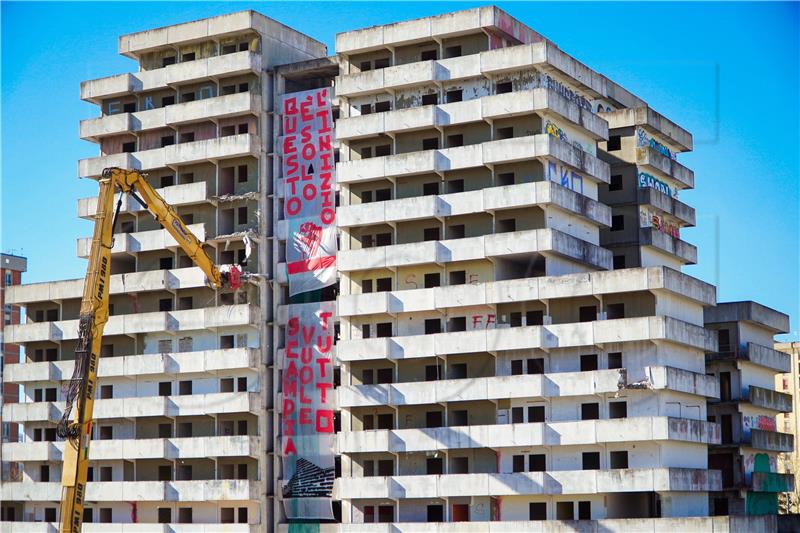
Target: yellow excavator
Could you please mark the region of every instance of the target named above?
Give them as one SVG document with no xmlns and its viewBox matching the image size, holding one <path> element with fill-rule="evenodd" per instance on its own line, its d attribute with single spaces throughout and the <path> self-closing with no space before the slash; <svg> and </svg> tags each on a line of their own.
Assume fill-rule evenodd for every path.
<svg viewBox="0 0 800 533">
<path fill-rule="evenodd" d="M 211 287 L 237 289 L 241 284 L 241 271 L 235 266 L 224 272 L 217 267 L 203 248 L 203 244 L 187 227 L 176 212 L 145 179 L 145 175 L 137 171 L 113 167 L 104 169 L 99 184 L 97 211 L 79 318 L 79 336 L 75 354 L 75 368 L 72 378 L 63 384 L 66 406 L 57 430 L 58 435 L 66 441 L 63 454 L 62 491 L 60 513 L 60 533 L 81 533 L 87 482 L 94 401 L 103 330 L 109 316 L 109 290 L 114 227 L 121 207 L 123 194 L 130 194 L 158 220 L 195 264 L 203 270 Z M 113 201 L 117 188 L 121 192 L 115 210 Z M 76 408 L 73 420 L 68 420 L 74 404 Z"/>
</svg>

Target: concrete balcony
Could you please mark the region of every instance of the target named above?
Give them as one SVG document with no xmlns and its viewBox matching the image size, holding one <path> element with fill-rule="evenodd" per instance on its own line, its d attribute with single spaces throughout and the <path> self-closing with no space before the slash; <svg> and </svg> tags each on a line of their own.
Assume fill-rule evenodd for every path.
<svg viewBox="0 0 800 533">
<path fill-rule="evenodd" d="M 172 166 L 177 166 L 209 161 L 214 162 L 228 158 L 241 157 L 258 157 L 263 149 L 260 138 L 252 134 L 241 134 L 204 140 L 177 144 L 155 149 L 129 153 L 116 154 L 79 160 L 78 171 L 80 177 L 89 178 L 96 178 L 100 176 L 104 168 L 115 166 L 145 171 Z"/>
<path fill-rule="evenodd" d="M 741 321 L 753 322 L 776 333 L 788 333 L 790 328 L 789 316 L 785 314 L 752 301 L 740 301 L 736 302 L 726 302 L 704 309 L 704 320 L 706 324 L 711 324 Z"/>
<path fill-rule="evenodd" d="M 336 134 L 338 140 L 353 140 L 383 134 L 391 134 L 422 129 L 437 128 L 499 119 L 538 112 L 552 113 L 584 129 L 596 140 L 607 139 L 608 131 L 606 122 L 594 114 L 568 101 L 553 90 L 542 88 L 483 97 L 460 102 L 426 106 L 344 118 L 337 121 Z"/>
<path fill-rule="evenodd" d="M 258 350 L 253 348 L 224 349 L 165 354 L 154 354 L 106 357 L 101 358 L 98 368 L 98 373 L 101 384 L 104 378 L 122 376 L 132 378 L 165 374 L 214 373 L 221 370 L 248 369 L 257 367 L 260 361 Z M 75 363 L 72 359 L 64 361 L 9 364 L 5 366 L 3 378 L 5 383 L 19 383 L 66 380 L 71 378 Z"/>
<path fill-rule="evenodd" d="M 263 528 L 261 524 L 240 524 L 200 523 L 195 522 L 190 524 L 166 523 L 83 523 L 82 530 L 87 533 L 260 533 Z M 0 522 L 0 530 L 4 533 L 57 533 L 59 524 L 42 522 Z"/>
<path fill-rule="evenodd" d="M 346 272 L 426 264 L 441 264 L 456 261 L 463 261 L 502 257 L 523 256 L 529 254 L 553 254 L 600 269 L 610 269 L 612 256 L 610 251 L 557 230 L 551 229 L 537 229 L 487 235 L 486 236 L 402 244 L 345 251 L 340 251 L 337 259 L 340 272 Z"/>
<path fill-rule="evenodd" d="M 795 481 L 794 474 L 767 472 L 753 472 L 750 486 L 754 492 L 783 493 L 795 491 Z"/>
<path fill-rule="evenodd" d="M 260 319 L 260 313 L 258 307 L 247 304 L 239 304 L 200 309 L 144 313 L 110 316 L 104 330 L 104 336 L 119 335 L 130 335 L 155 332 L 200 330 L 211 328 L 256 325 Z M 21 343 L 27 342 L 73 340 L 78 338 L 78 319 L 8 326 L 5 331 L 6 342 Z"/>
<path fill-rule="evenodd" d="M 190 438 L 93 440 L 91 446 L 91 461 L 113 460 L 160 459 L 186 459 L 220 457 L 248 457 L 259 458 L 263 452 L 260 437 L 250 436 L 221 436 L 217 437 L 194 437 Z M 23 462 L 61 462 L 65 442 L 26 442 L 24 443 L 3 443 L 3 460 Z"/>
<path fill-rule="evenodd" d="M 687 242 L 672 236 L 655 228 L 639 228 L 639 246 L 651 246 L 660 252 L 665 253 L 676 258 L 685 264 L 697 264 L 697 248 L 693 245 Z"/>
<path fill-rule="evenodd" d="M 737 361 L 747 361 L 755 365 L 770 369 L 780 373 L 789 373 L 791 369 L 791 358 L 789 354 L 761 345 L 749 342 L 732 351 L 726 352 L 714 352 L 706 354 L 706 361 L 732 360 Z"/>
<path fill-rule="evenodd" d="M 258 73 L 262 71 L 261 54 L 246 51 L 206 58 L 172 65 L 159 69 L 147 71 L 141 71 L 81 82 L 81 99 L 99 105 L 104 99 L 136 93 L 168 88 L 177 84 L 187 84 L 207 79 L 210 83 L 214 78 L 222 76 L 232 76 L 251 72 Z"/>
<path fill-rule="evenodd" d="M 654 441 L 675 441 L 708 444 L 720 444 L 720 426 L 705 421 L 664 417 L 636 417 L 631 418 L 561 422 L 504 424 L 414 429 L 350 431 L 337 434 L 337 453 L 342 454 L 387 452 L 398 453 L 426 452 L 442 450 L 485 448 L 496 449 L 523 446 L 562 446 Z"/>
<path fill-rule="evenodd" d="M 378 49 L 414 43 L 418 41 L 440 39 L 463 33 L 474 32 L 483 27 L 495 29 L 501 17 L 508 21 L 510 17 L 504 12 L 492 5 L 478 8 L 453 12 L 446 15 L 422 18 L 386 25 L 379 25 L 357 30 L 336 34 L 336 51 L 342 54 L 356 54 Z"/>
<path fill-rule="evenodd" d="M 233 393 L 214 393 L 177 396 L 135 397 L 108 399 L 95 400 L 94 419 L 99 420 L 161 416 L 199 416 L 208 414 L 241 413 L 258 412 L 261 408 L 258 393 L 237 392 Z M 27 403 L 4 404 L 3 409 L 4 420 L 16 422 L 58 422 L 63 414 L 64 402 L 37 402 Z"/>
<path fill-rule="evenodd" d="M 670 215 L 682 221 L 684 226 L 695 226 L 696 218 L 695 209 L 686 204 L 655 189 L 651 188 L 640 188 L 638 191 L 638 203 L 651 206 L 665 214 Z"/>
<path fill-rule="evenodd" d="M 539 533 L 550 533 L 554 531 L 575 531 L 578 526 L 581 531 L 615 533 L 638 532 L 658 533 L 691 532 L 738 533 L 744 531 L 763 533 L 779 531 L 778 523 L 786 523 L 788 532 L 793 524 L 791 516 L 777 515 L 749 516 L 732 516 L 657 518 L 582 520 L 579 527 L 574 521 L 561 520 L 529 521 L 500 520 L 494 521 L 442 522 L 436 523 L 416 522 L 368 523 L 325 523 L 320 525 L 319 533 L 516 533 L 520 532 Z M 276 531 L 280 533 L 290 533 L 290 524 L 278 524 Z"/>
<path fill-rule="evenodd" d="M 392 384 L 342 386 L 337 389 L 338 407 L 343 408 L 368 407 L 385 405 L 396 406 L 419 405 L 465 401 L 478 401 L 520 398 L 544 398 L 597 395 L 616 392 L 630 384 L 625 369 L 582 372 L 567 372 L 538 375 L 502 376 L 423 382 L 396 383 Z M 709 397 L 718 397 L 718 385 L 707 376 L 671 367 L 644 367 L 644 373 L 648 378 L 648 388 L 674 390 Z"/>
<path fill-rule="evenodd" d="M 591 322 L 467 331 L 461 332 L 381 338 L 340 340 L 337 345 L 337 356 L 339 361 L 359 361 L 385 359 L 395 360 L 427 357 L 452 354 L 512 350 L 562 348 L 600 345 L 611 343 L 650 341 L 662 341 L 675 343 L 701 350 L 717 344 L 716 336 L 704 328 L 665 316 L 605 320 Z M 713 396 L 718 396 L 718 389 Z"/>
<path fill-rule="evenodd" d="M 715 298 L 714 287 L 680 272 L 664 266 L 531 278 L 431 288 L 360 294 L 340 295 L 338 301 L 338 313 L 340 317 L 382 314 L 395 314 L 472 306 L 597 295 L 642 291 L 665 291 L 694 301 L 702 305 L 713 305 Z M 279 321 L 281 316 L 279 307 Z"/>
<path fill-rule="evenodd" d="M 636 159 L 635 163 L 646 170 L 652 172 L 654 171 L 666 175 L 682 185 L 685 188 L 694 188 L 694 175 L 693 171 L 674 160 L 663 155 L 653 148 L 649 147 L 636 147 Z"/>
<path fill-rule="evenodd" d="M 625 385 L 625 375 L 623 370 L 600 370 L 588 372 L 569 372 L 540 375 L 502 376 L 423 382 L 396 383 L 392 384 L 340 386 L 337 390 L 338 406 L 342 408 L 367 407 L 384 405 L 397 406 L 418 405 L 465 401 L 491 400 L 521 398 L 541 398 L 579 396 L 616 392 Z"/>
<path fill-rule="evenodd" d="M 177 126 L 194 122 L 201 122 L 248 114 L 259 114 L 262 108 L 260 95 L 252 92 L 234 94 L 214 97 L 131 113 L 121 113 L 80 121 L 80 138 L 96 142 L 104 137 L 134 132 L 141 132 L 149 130 Z"/>
<path fill-rule="evenodd" d="M 110 288 L 110 295 L 161 290 L 173 290 L 202 287 L 206 286 L 206 276 L 198 266 L 177 269 L 135 272 L 123 274 L 115 274 L 110 277 Z M 75 298 L 82 298 L 84 283 L 83 279 L 36 283 L 10 287 L 6 288 L 6 302 L 21 305 L 29 303 L 45 301 L 59 301 Z"/>
<path fill-rule="evenodd" d="M 670 149 L 675 152 L 691 151 L 693 147 L 693 141 L 691 133 L 647 106 L 641 106 L 633 108 L 626 108 L 606 113 L 598 113 L 601 117 L 608 121 L 609 129 L 629 128 L 638 126 L 643 128 L 652 135 L 656 135 L 668 141 Z"/>
<path fill-rule="evenodd" d="M 195 480 L 191 481 L 172 481 L 168 482 L 152 481 L 88 482 L 86 493 L 86 501 L 91 502 L 143 501 L 164 502 L 194 502 L 240 500 L 258 500 L 261 496 L 258 482 L 246 480 Z M 12 500 L 34 502 L 40 501 L 59 502 L 61 497 L 61 486 L 59 482 L 25 482 L 21 483 L 6 483 L 0 486 L 0 499 L 4 501 Z"/>
<path fill-rule="evenodd" d="M 337 163 L 337 180 L 341 183 L 355 183 L 394 177 L 444 172 L 540 158 L 554 158 L 573 168 L 579 173 L 597 181 L 606 182 L 610 180 L 610 168 L 608 164 L 593 156 L 567 143 L 548 134 L 532 135 L 451 148 L 420 151 Z"/>
<path fill-rule="evenodd" d="M 751 404 L 755 406 L 783 413 L 788 413 L 792 412 L 792 395 L 776 391 L 756 386 L 749 385 L 748 399 Z"/>
<path fill-rule="evenodd" d="M 166 202 L 175 207 L 180 206 L 199 204 L 209 201 L 209 196 L 207 190 L 208 184 L 204 182 L 196 182 L 192 183 L 182 184 L 155 189 L 162 196 Z M 93 219 L 97 213 L 97 197 L 79 199 L 78 203 L 78 216 L 85 219 Z M 122 204 L 119 212 L 131 213 L 143 211 L 147 211 L 141 204 L 130 195 L 126 194 L 122 196 Z"/>
<path fill-rule="evenodd" d="M 116 233 L 111 251 L 111 255 L 128 254 L 134 254 L 140 252 L 154 251 L 178 247 L 178 244 L 167 230 L 163 229 L 127 233 Z M 90 254 L 92 238 L 78 238 L 77 245 L 77 255 L 81 258 L 88 258 Z M 189 224 L 187 228 L 202 242 L 206 240 L 205 224 L 201 223 Z"/>
<path fill-rule="evenodd" d="M 553 206 L 600 225 L 610 226 L 611 218 L 611 209 L 607 206 L 575 192 L 551 181 L 534 182 L 505 186 L 501 186 L 466 192 L 416 197 L 338 207 L 337 214 L 337 226 L 344 228 L 377 224 L 386 224 L 405 221 L 497 211 L 532 206 Z"/>
<path fill-rule="evenodd" d="M 140 54 L 167 47 L 190 43 L 194 41 L 215 41 L 230 34 L 249 32 L 262 28 L 265 17 L 254 11 L 247 10 L 224 15 L 218 16 L 122 35 L 119 39 L 119 53 L 134 59 Z"/>
<path fill-rule="evenodd" d="M 389 92 L 404 88 L 450 82 L 516 70 L 532 70 L 535 66 L 548 64 L 548 52 L 546 42 L 532 44 L 528 44 L 491 50 L 469 55 L 445 59 L 422 61 L 392 66 L 381 69 L 358 73 L 337 76 L 335 83 L 337 97 L 350 97 Z"/>
<path fill-rule="evenodd" d="M 794 451 L 794 435 L 790 433 L 785 433 L 774 431 L 755 429 L 750 429 L 750 439 L 743 439 L 743 444 L 747 444 L 751 447 L 757 449 L 778 452 L 784 452 L 788 453 Z"/>
<path fill-rule="evenodd" d="M 721 472 L 713 470 L 682 468 L 643 468 L 639 469 L 560 471 L 487 474 L 462 474 L 345 478 L 337 478 L 334 485 L 334 498 L 346 500 L 383 498 L 400 499 L 429 498 L 442 498 L 472 496 L 560 495 L 658 491 L 704 492 L 721 490 Z"/>
</svg>

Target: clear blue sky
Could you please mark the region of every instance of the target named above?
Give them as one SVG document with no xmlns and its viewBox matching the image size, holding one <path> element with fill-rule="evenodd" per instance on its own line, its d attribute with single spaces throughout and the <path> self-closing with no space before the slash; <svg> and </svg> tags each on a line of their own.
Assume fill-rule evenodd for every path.
<svg viewBox="0 0 800 533">
<path fill-rule="evenodd" d="M 796 3 L 500 3 L 500 7 L 554 41 L 560 48 L 644 98 L 652 107 L 694 133 L 695 151 L 679 159 L 695 171 L 697 190 L 684 192 L 682 200 L 697 208 L 697 227 L 683 231 L 684 238 L 699 247 L 699 264 L 684 271 L 718 286 L 718 300 L 753 299 L 792 315 L 792 338 L 800 338 L 800 229 L 798 63 L 800 12 Z M 135 63 L 117 54 L 118 35 L 252 7 L 327 44 L 331 54 L 335 32 L 482 5 L 475 3 L 231 3 L 213 2 L 191 3 L 2 3 L 2 251 L 20 252 L 29 258 L 28 282 L 83 277 L 86 262 L 76 258 L 76 238 L 91 235 L 91 224 L 76 217 L 77 199 L 96 194 L 96 182 L 77 179 L 77 159 L 98 155 L 98 146 L 78 139 L 78 121 L 99 115 L 96 106 L 79 101 L 79 82 L 136 69 Z"/>
</svg>

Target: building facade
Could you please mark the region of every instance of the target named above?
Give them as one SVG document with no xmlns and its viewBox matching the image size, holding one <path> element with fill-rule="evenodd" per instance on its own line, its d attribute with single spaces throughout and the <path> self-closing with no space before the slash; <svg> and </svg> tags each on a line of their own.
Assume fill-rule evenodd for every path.
<svg viewBox="0 0 800 533">
<path fill-rule="evenodd" d="M 326 46 L 256 12 L 243 12 L 121 36 L 118 51 L 137 63 L 137 71 L 82 83 L 81 98 L 98 106 L 99 117 L 80 122 L 80 137 L 98 144 L 99 156 L 79 161 L 79 176 L 96 179 L 109 166 L 139 169 L 177 211 L 219 265 L 239 264 L 250 277 L 239 291 L 211 290 L 202 274 L 146 210 L 130 197 L 124 198 L 114 242 L 110 294 L 111 316 L 105 329 L 88 491 L 87 531 L 96 523 L 140 523 L 138 531 L 152 531 L 158 523 L 187 524 L 185 531 L 224 523 L 224 531 L 264 531 L 272 521 L 271 506 L 263 504 L 272 495 L 271 340 L 264 326 L 272 320 L 271 247 L 273 69 L 277 65 L 326 56 Z M 83 279 L 15 287 L 7 293 L 9 303 L 26 306 L 27 322 L 7 329 L 7 340 L 25 346 L 25 364 L 9 365 L 3 380 L 23 386 L 23 404 L 4 406 L 4 416 L 24 426 L 23 442 L 5 447 L 5 458 L 22 463 L 22 481 L 2 485 L 2 506 L 24 522 L 54 522 L 59 504 L 62 443 L 56 441 L 55 428 L 63 408 L 60 384 L 72 374 Z M 78 216 L 91 221 L 96 213 L 96 197 L 78 201 Z M 78 240 L 77 255 L 87 257 L 91 239 Z"/>
<path fill-rule="evenodd" d="M 797 413 L 800 413 L 800 376 L 800 342 L 783 342 L 774 344 L 774 349 L 787 354 L 789 370 L 785 373 L 776 376 L 776 389 L 792 396 L 792 412 L 778 414 L 776 424 L 778 431 L 792 434 L 796 444 L 800 430 Z M 790 452 L 784 453 L 779 456 L 779 464 L 783 464 L 783 470 L 796 474 L 800 469 L 800 451 L 795 443 L 795 448 Z M 779 505 L 783 505 L 781 511 L 789 513 L 796 513 L 800 511 L 800 489 L 795 482 L 793 493 L 786 495 Z"/>
<path fill-rule="evenodd" d="M 337 299 L 337 474 L 332 496 L 334 522 L 321 525 L 322 531 L 459 530 L 536 530 L 543 520 L 593 520 L 609 530 L 731 529 L 738 523 L 710 516 L 709 494 L 723 490 L 721 471 L 708 468 L 709 446 L 721 444 L 720 423 L 708 420 L 707 401 L 720 399 L 719 380 L 706 374 L 705 354 L 718 352 L 717 334 L 704 327 L 704 313 L 716 303 L 715 287 L 680 272 L 696 260 L 696 249 L 680 238 L 680 228 L 694 225 L 695 211 L 676 197 L 694 184 L 693 172 L 677 162 L 678 154 L 692 149 L 691 135 L 619 85 L 564 53 L 553 43 L 496 7 L 485 7 L 338 34 L 334 57 L 318 42 L 251 11 L 122 36 L 119 51 L 140 63 L 139 72 L 84 82 L 81 97 L 101 107 L 101 117 L 81 122 L 81 137 L 100 144 L 101 156 L 79 162 L 79 175 L 96 178 L 108 166 L 140 168 L 184 218 L 219 264 L 241 263 L 248 275 L 246 287 L 234 293 L 207 289 L 200 272 L 134 200 L 126 199 L 114 250 L 110 317 L 100 372 L 87 531 L 97 522 L 117 522 L 126 531 L 287 531 L 282 495 L 286 483 L 280 459 L 282 370 L 276 363 L 286 348 L 288 304 Z M 5 448 L 23 467 L 23 481 L 0 488 L 4 509 L 14 509 L 18 520 L 53 522 L 58 505 L 61 449 L 54 432 L 61 410 L 59 385 L 72 371 L 82 280 L 26 285 L 10 293 L 14 304 L 26 306 L 28 321 L 9 332 L 25 349 L 25 362 L 7 369 L 3 380 L 22 385 L 24 404 L 3 411 L 24 426 L 23 443 Z M 335 88 L 339 284 L 307 299 L 289 298 L 278 104 L 283 95 L 321 87 Z M 79 216 L 92 220 L 96 199 L 80 200 Z M 77 253 L 85 258 L 90 241 L 80 240 Z"/>
<path fill-rule="evenodd" d="M 779 454 L 794 452 L 794 435 L 775 422 L 778 415 L 792 411 L 792 395 L 776 390 L 775 383 L 776 374 L 787 373 L 790 368 L 790 358 L 785 354 L 772 348 L 774 335 L 789 332 L 789 316 L 753 302 L 729 302 L 705 310 L 706 329 L 718 332 L 719 351 L 707 354 L 707 373 L 718 378 L 720 390 L 719 400 L 712 400 L 708 407 L 710 421 L 720 424 L 721 442 L 709 448 L 709 467 L 721 470 L 723 491 L 710 494 L 711 512 L 716 515 L 762 515 L 778 513 L 778 494 L 794 491 L 794 475 L 784 471 L 778 460 Z"/>
<path fill-rule="evenodd" d="M 21 316 L 21 307 L 6 302 L 6 288 L 21 284 L 22 275 L 27 269 L 27 258 L 20 256 L 2 253 L 0 257 L 0 306 L 3 310 L 3 319 L 0 325 L 0 379 L 4 373 L 5 365 L 11 365 L 19 363 L 20 347 L 15 344 L 5 342 L 4 332 L 6 327 L 20 324 Z M 13 421 L 7 421 L 2 415 L 2 405 L 17 403 L 19 399 L 19 385 L 1 380 L 0 388 L 3 392 L 0 396 L 0 428 L 2 432 L 0 443 L 14 443 L 19 441 L 19 425 Z M 0 464 L 2 468 L 0 476 L 0 481 L 5 482 L 19 479 L 20 474 L 18 462 L 5 461 L 2 450 L 0 446 Z M 5 515 L 0 515 L 0 520 L 5 520 Z"/>
<path fill-rule="evenodd" d="M 496 8 L 487 7 L 337 35 L 340 162 L 338 168 L 341 237 L 339 301 L 341 386 L 339 390 L 341 477 L 337 482 L 343 523 L 572 520 L 707 516 L 709 491 L 720 488 L 719 473 L 707 469 L 707 445 L 719 441 L 718 426 L 706 421 L 706 399 L 718 397 L 717 383 L 705 375 L 704 351 L 716 349 L 716 337 L 703 328 L 703 309 L 715 303 L 714 288 L 679 272 L 694 256 L 677 251 L 678 239 L 661 228 L 639 226 L 638 210 L 645 207 L 679 225 L 691 225 L 695 211 L 649 182 L 639 187 L 637 171 L 647 171 L 673 191 L 692 187 L 693 175 L 673 157 L 691 147 L 691 136 L 621 87 L 562 52 L 555 45 Z M 638 267 L 614 270 L 615 254 L 632 258 L 617 267 Z M 669 159 L 650 146 L 650 139 L 673 155 Z M 635 145 L 640 131 L 648 138 L 648 146 Z M 624 239 L 611 239 L 622 227 L 629 230 Z"/>
</svg>

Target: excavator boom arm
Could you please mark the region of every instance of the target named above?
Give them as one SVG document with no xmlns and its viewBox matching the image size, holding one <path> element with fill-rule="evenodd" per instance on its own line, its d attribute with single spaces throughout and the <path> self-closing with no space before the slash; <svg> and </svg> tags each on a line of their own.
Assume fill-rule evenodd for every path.
<svg viewBox="0 0 800 533">
<path fill-rule="evenodd" d="M 89 446 L 91 441 L 93 408 L 103 331 L 109 315 L 109 289 L 115 215 L 113 202 L 116 189 L 132 195 L 143 204 L 172 236 L 183 250 L 205 274 L 213 288 L 239 288 L 239 271 L 234 267 L 228 272 L 221 272 L 203 248 L 202 244 L 188 228 L 176 212 L 138 172 L 114 167 L 105 169 L 101 178 L 95 222 L 79 319 L 79 337 L 75 353 L 75 368 L 72 378 L 62 385 L 66 403 L 62 419 L 58 426 L 58 435 L 66 440 L 63 455 L 60 531 L 64 533 L 80 533 L 82 527 L 89 459 Z M 71 423 L 69 419 L 73 405 L 77 406 Z"/>
</svg>

